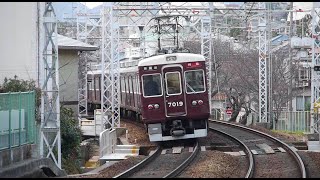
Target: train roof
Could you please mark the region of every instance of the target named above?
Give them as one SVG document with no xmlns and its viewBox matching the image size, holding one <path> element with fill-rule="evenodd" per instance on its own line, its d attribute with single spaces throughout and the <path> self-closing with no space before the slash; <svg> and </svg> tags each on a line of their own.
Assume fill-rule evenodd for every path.
<svg viewBox="0 0 320 180">
<path fill-rule="evenodd" d="M 120 68 L 120 73 L 136 72 L 138 72 L 138 66 L 131 66 L 133 67 L 128 67 Z M 89 71 L 86 73 L 92 75 L 95 74 L 101 74 L 101 70 L 94 70 L 93 71 Z M 109 72 L 109 70 L 108 70 L 104 72 Z"/>
<path fill-rule="evenodd" d="M 138 66 L 132 66 L 134 67 L 120 68 L 120 73 L 136 72 L 138 72 Z"/>
<path fill-rule="evenodd" d="M 138 63 L 138 66 L 146 66 L 164 64 L 179 63 L 188 62 L 201 61 L 205 61 L 205 59 L 203 55 L 190 53 L 170 53 L 172 54 L 168 54 L 158 55 L 146 58 L 142 60 Z M 176 57 L 176 60 L 172 61 L 167 61 L 167 57 L 171 57 L 174 56 Z"/>
<path fill-rule="evenodd" d="M 90 70 L 86 73 L 89 74 L 101 74 L 101 70 L 94 70 L 92 71 Z"/>
<path fill-rule="evenodd" d="M 179 63 L 188 62 L 201 61 L 205 61 L 205 59 L 203 55 L 190 53 L 172 53 L 170 54 L 157 55 L 143 59 L 138 62 L 138 60 L 129 61 L 123 62 L 120 63 L 120 73 L 135 72 L 139 71 L 138 70 L 138 66 L 144 66 L 157 65 L 164 64 Z M 95 69 L 97 70 L 90 70 L 86 73 L 88 74 L 101 74 L 101 70 L 99 69 Z M 166 59 L 167 57 L 171 57 L 173 56 L 177 57 L 175 61 L 167 61 Z M 110 70 L 108 70 L 104 72 L 108 72 Z"/>
</svg>

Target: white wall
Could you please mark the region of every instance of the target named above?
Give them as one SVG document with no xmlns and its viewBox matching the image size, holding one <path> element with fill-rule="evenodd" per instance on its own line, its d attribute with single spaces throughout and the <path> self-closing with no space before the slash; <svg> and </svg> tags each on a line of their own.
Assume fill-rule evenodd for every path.
<svg viewBox="0 0 320 180">
<path fill-rule="evenodd" d="M 37 2 L 0 2 L 0 55 L 0 84 L 2 84 L 5 77 L 12 78 L 17 75 L 19 79 L 30 80 L 34 80 L 38 83 L 38 29 L 37 25 L 38 17 Z M 77 101 L 78 99 L 77 93 L 78 89 L 78 64 L 79 58 L 75 50 L 59 50 L 59 67 L 63 67 L 59 69 L 60 99 L 60 101 Z"/>
<path fill-rule="evenodd" d="M 37 12 L 37 2 L 0 2 L 0 22 L 1 26 L 0 31 L 0 55 L 1 53 L 0 62 L 0 84 L 2 84 L 5 77 L 12 78 L 17 75 L 19 79 L 31 80 L 29 79 L 37 80 Z"/>
<path fill-rule="evenodd" d="M 59 50 L 59 71 L 60 97 L 60 101 L 77 101 L 78 99 L 77 93 L 78 89 L 78 67 L 79 59 L 78 52 L 73 50 Z"/>
<path fill-rule="evenodd" d="M 74 115 L 77 115 L 78 111 L 77 106 L 78 103 L 74 101 L 78 101 L 78 66 L 79 60 L 78 51 L 72 50 L 59 50 L 59 83 L 60 85 L 59 90 L 60 102 L 62 102 L 71 103 L 75 105 L 67 105 L 64 107 L 68 107 L 73 109 L 74 113 Z"/>
</svg>

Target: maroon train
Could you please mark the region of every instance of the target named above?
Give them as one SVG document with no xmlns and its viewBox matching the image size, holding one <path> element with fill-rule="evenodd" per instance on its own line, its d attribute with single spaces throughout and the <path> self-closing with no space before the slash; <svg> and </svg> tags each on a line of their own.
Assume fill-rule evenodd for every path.
<svg viewBox="0 0 320 180">
<path fill-rule="evenodd" d="M 142 60 L 132 60 L 121 62 L 120 69 L 121 117 L 134 115 L 146 125 L 150 141 L 163 141 L 203 137 L 207 136 L 209 112 L 208 90 L 206 86 L 207 82 L 205 60 L 204 56 L 198 54 L 186 53 L 174 53 L 170 54 L 166 54 L 149 57 Z M 98 71 L 88 73 L 88 106 L 93 107 L 100 104 L 100 79 L 101 73 Z"/>
</svg>

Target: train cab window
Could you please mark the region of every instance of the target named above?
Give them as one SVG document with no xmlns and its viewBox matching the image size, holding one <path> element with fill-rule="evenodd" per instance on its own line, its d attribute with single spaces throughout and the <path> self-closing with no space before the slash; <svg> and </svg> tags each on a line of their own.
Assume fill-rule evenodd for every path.
<svg viewBox="0 0 320 180">
<path fill-rule="evenodd" d="M 143 88 L 143 93 L 145 97 L 152 96 L 162 96 L 161 75 L 160 77 L 160 74 L 153 74 L 151 75 L 144 75 L 142 76 Z"/>
<path fill-rule="evenodd" d="M 166 78 L 166 90 L 168 95 L 172 95 L 181 94 L 181 88 L 182 90 L 181 86 L 180 73 L 178 72 L 169 72 L 165 74 Z"/>
<path fill-rule="evenodd" d="M 185 73 L 186 89 L 187 93 L 194 93 L 203 92 L 205 91 L 205 87 L 204 72 L 203 70 L 193 70 L 191 71 L 186 71 Z"/>
</svg>

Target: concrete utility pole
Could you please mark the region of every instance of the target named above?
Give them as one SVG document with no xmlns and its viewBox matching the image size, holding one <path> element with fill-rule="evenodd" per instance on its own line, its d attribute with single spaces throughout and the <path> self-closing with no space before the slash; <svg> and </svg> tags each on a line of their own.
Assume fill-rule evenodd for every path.
<svg viewBox="0 0 320 180">
<path fill-rule="evenodd" d="M 289 62 L 290 78 L 290 82 L 288 92 L 290 98 L 292 95 L 293 78 L 291 70 L 292 68 L 292 49 L 290 45 L 289 52 Z M 293 21 L 293 13 L 294 12 L 290 11 L 290 23 L 289 36 L 290 43 L 291 45 L 291 41 L 293 32 L 293 25 L 292 27 Z M 292 100 L 290 100 L 289 103 L 289 111 L 291 112 L 293 109 L 292 104 Z M 293 2 L 291 2 L 290 5 L 290 10 L 293 10 Z"/>
</svg>

